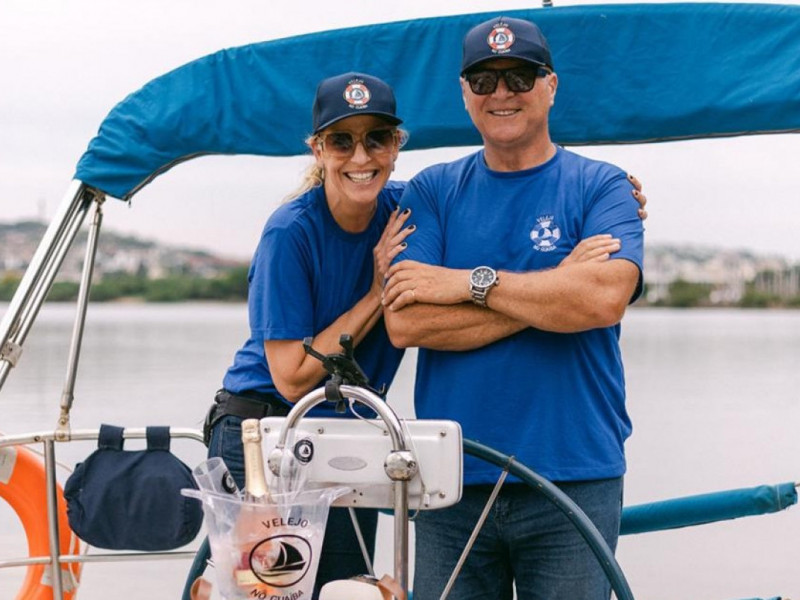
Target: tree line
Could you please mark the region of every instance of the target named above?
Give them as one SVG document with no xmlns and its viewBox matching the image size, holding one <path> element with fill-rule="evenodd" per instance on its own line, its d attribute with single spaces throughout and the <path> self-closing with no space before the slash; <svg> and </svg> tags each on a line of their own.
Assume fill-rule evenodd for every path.
<svg viewBox="0 0 800 600">
<path fill-rule="evenodd" d="M 246 301 L 248 290 L 248 266 L 233 267 L 219 277 L 208 278 L 184 274 L 175 274 L 160 278 L 149 278 L 144 274 L 111 273 L 93 284 L 90 294 L 90 301 L 107 302 L 131 298 L 151 302 L 210 301 Z M 694 283 L 679 279 L 669 284 L 667 295 L 649 303 L 646 291 L 637 302 L 636 306 L 657 306 L 687 308 L 722 306 L 749 308 L 800 308 L 800 296 L 786 298 L 757 290 L 753 284 L 748 284 L 742 297 L 736 302 L 722 303 L 712 300 L 713 285 L 704 283 Z M 55 281 L 47 299 L 51 301 L 74 301 L 78 294 L 78 283 L 69 281 Z M 10 301 L 20 281 L 18 276 L 5 275 L 0 280 L 0 301 Z"/>
<path fill-rule="evenodd" d="M 210 278 L 181 274 L 170 275 L 162 278 L 149 278 L 143 274 L 112 273 L 93 283 L 90 293 L 90 301 L 105 302 L 131 298 L 151 302 L 210 301 L 243 301 L 247 300 L 248 284 L 247 280 L 248 266 L 234 267 L 219 277 Z M 78 297 L 79 283 L 70 281 L 55 281 L 48 295 L 48 301 L 74 301 Z M 5 276 L 0 281 L 0 301 L 10 301 L 20 281 L 19 277 Z"/>
<path fill-rule="evenodd" d="M 800 308 L 800 296 L 794 296 L 786 297 L 759 290 L 753 282 L 747 283 L 741 296 L 738 300 L 729 302 L 714 300 L 713 295 L 715 288 L 712 284 L 689 282 L 682 279 L 677 279 L 668 285 L 668 290 L 664 297 L 652 302 L 647 301 L 644 294 L 636 304 L 640 305 L 672 307 L 677 308 L 720 307 L 755 308 Z"/>
</svg>

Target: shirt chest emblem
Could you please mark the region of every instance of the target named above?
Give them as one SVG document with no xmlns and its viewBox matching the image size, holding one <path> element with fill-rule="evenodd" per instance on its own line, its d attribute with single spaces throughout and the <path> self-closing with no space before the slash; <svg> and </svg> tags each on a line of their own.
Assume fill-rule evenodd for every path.
<svg viewBox="0 0 800 600">
<path fill-rule="evenodd" d="M 538 251 L 543 252 L 550 252 L 556 249 L 558 241 L 561 237 L 560 227 L 556 224 L 552 215 L 545 215 L 537 218 L 536 223 L 530 233 L 530 237 L 533 242 L 533 248 Z"/>
</svg>

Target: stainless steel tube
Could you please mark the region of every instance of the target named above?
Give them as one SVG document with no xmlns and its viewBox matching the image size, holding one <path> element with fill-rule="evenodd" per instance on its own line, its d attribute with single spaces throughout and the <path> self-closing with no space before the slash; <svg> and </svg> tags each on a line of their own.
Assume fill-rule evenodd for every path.
<svg viewBox="0 0 800 600">
<path fill-rule="evenodd" d="M 101 201 L 98 200 L 87 240 L 87 244 L 83 270 L 80 284 L 75 321 L 73 329 L 66 377 L 61 400 L 61 415 L 59 421 L 59 429 L 67 429 L 69 421 L 69 414 L 74 398 L 74 389 L 80 355 L 92 278 L 95 262 L 100 229 L 103 215 Z"/>
<path fill-rule="evenodd" d="M 24 341 L 48 292 L 58 270 L 85 217 L 94 195 L 84 184 L 78 181 L 73 181 L 54 218 L 39 245 L 24 275 L 0 324 L 0 390 L 21 352 Z"/>
<path fill-rule="evenodd" d="M 408 555 L 409 551 L 408 536 L 408 481 L 394 481 L 394 542 L 395 546 L 394 561 L 394 576 L 407 598 L 408 590 Z M 343 397 L 355 400 L 374 410 L 386 425 L 394 451 L 406 451 L 407 447 L 400 420 L 391 408 L 378 396 L 370 391 L 360 387 L 345 385 L 341 385 L 339 389 Z M 279 435 L 276 450 L 282 451 L 285 447 L 288 434 L 311 408 L 326 401 L 325 388 L 319 388 L 312 391 L 298 401 L 287 416 Z"/>
<path fill-rule="evenodd" d="M 49 536 L 50 562 L 53 596 L 54 600 L 63 600 L 62 574 L 60 560 L 60 537 L 58 525 L 58 513 L 57 504 L 58 492 L 56 482 L 54 440 L 48 440 L 44 441 L 45 456 L 47 511 L 47 516 Z"/>
</svg>

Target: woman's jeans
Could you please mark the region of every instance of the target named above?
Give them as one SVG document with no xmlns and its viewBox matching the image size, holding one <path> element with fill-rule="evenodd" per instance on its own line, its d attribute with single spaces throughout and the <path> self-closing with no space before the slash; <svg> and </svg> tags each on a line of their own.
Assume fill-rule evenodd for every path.
<svg viewBox="0 0 800 600">
<path fill-rule="evenodd" d="M 512 483 L 503 487 L 449 595 L 448 600 L 512 600 L 515 585 L 518 600 L 609 600 L 610 584 L 592 551 L 573 524 L 542 494 L 524 484 Z M 414 600 L 438 600 L 485 505 L 493 486 L 465 486 L 462 499 L 457 505 L 445 509 L 421 512 L 415 521 L 416 545 Z M 575 501 L 594 523 L 612 550 L 616 549 L 622 506 L 623 478 L 605 480 L 557 483 L 558 487 Z"/>
</svg>

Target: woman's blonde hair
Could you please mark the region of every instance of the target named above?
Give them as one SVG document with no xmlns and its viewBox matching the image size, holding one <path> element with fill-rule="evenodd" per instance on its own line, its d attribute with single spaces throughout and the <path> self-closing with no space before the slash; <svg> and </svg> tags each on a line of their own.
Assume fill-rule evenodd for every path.
<svg viewBox="0 0 800 600">
<path fill-rule="evenodd" d="M 301 181 L 297 188 L 283 199 L 283 203 L 287 203 L 299 197 L 314 188 L 323 185 L 324 181 L 324 168 L 320 163 L 315 160 L 302 172 Z M 319 143 L 316 135 L 311 135 L 304 142 L 311 148 L 315 143 Z"/>
<path fill-rule="evenodd" d="M 301 181 L 297 188 L 283 199 L 283 203 L 287 203 L 301 196 L 311 190 L 324 184 L 325 175 L 323 166 L 315 160 L 302 172 Z M 408 132 L 400 128 L 396 128 L 397 134 L 398 150 L 402 148 L 408 140 Z M 311 148 L 315 144 L 319 143 L 319 136 L 316 134 L 308 137 L 304 142 Z"/>
</svg>

